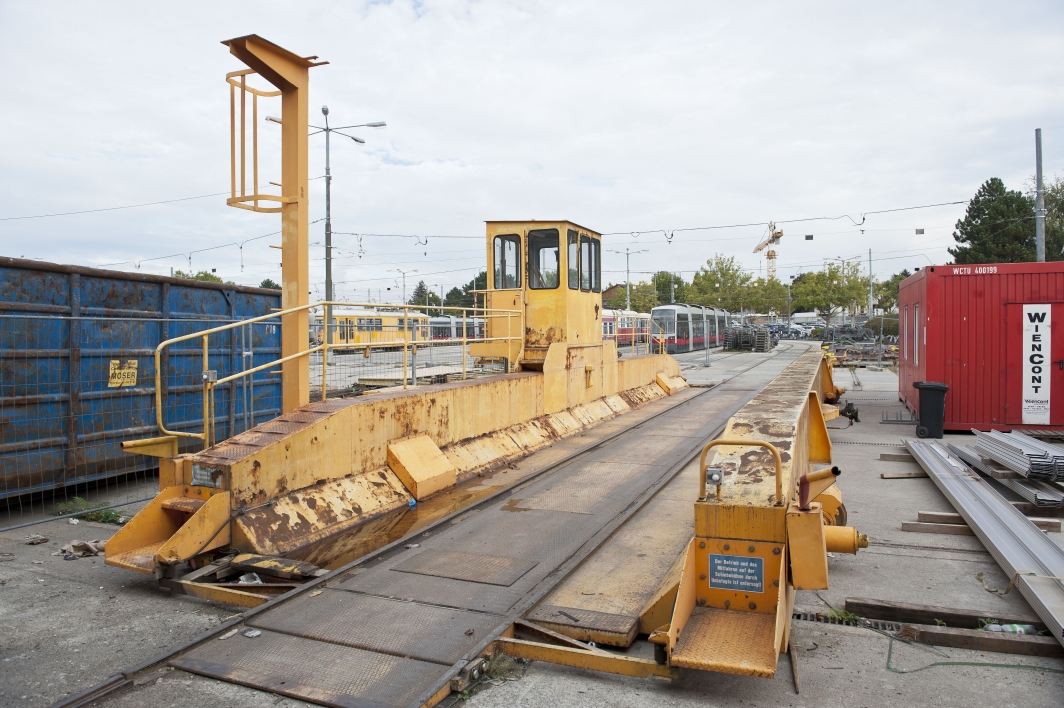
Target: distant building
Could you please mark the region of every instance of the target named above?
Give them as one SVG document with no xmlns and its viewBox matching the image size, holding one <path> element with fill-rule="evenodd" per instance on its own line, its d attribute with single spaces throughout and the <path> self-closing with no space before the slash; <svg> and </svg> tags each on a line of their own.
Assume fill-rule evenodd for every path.
<svg viewBox="0 0 1064 708">
<path fill-rule="evenodd" d="M 624 284 L 619 284 L 617 285 L 613 285 L 602 291 L 602 299 L 604 303 L 609 301 L 618 295 L 623 293 L 625 288 Z"/>
</svg>

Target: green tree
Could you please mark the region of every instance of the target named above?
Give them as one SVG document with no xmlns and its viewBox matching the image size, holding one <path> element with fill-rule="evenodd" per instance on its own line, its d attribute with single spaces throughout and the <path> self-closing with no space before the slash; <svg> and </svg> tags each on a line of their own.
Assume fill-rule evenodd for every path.
<svg viewBox="0 0 1064 708">
<path fill-rule="evenodd" d="M 658 291 L 652 283 L 645 282 L 632 283 L 630 290 L 631 298 L 631 310 L 640 313 L 649 313 L 653 308 L 659 304 Z"/>
<path fill-rule="evenodd" d="M 659 271 L 652 276 L 651 282 L 656 289 L 659 303 L 682 302 L 686 302 L 687 295 L 686 291 L 688 284 L 679 276 L 666 271 Z"/>
<path fill-rule="evenodd" d="M 212 282 L 223 283 L 222 279 L 214 274 L 205 270 L 202 270 L 193 275 L 177 269 L 174 273 L 174 277 L 194 280 L 208 282 Z"/>
<path fill-rule="evenodd" d="M 787 303 L 787 288 L 776 277 L 769 279 L 759 278 L 750 282 L 745 288 L 744 304 L 745 308 L 759 313 L 786 313 Z"/>
<path fill-rule="evenodd" d="M 431 291 L 422 279 L 415 288 L 407 304 L 417 306 L 425 310 L 428 315 L 430 310 L 433 306 L 438 307 L 443 304 L 438 294 Z"/>
<path fill-rule="evenodd" d="M 831 319 L 844 310 L 852 310 L 867 299 L 868 277 L 861 275 L 861 265 L 856 262 L 827 262 L 821 271 L 808 272 L 795 279 L 792 289 L 792 296 L 797 309 L 819 311 L 830 324 Z"/>
<path fill-rule="evenodd" d="M 957 222 L 953 236 L 959 246 L 948 249 L 957 264 L 1030 262 L 1036 260 L 1035 239 L 1034 200 L 1032 196 L 1013 190 L 1008 190 L 1000 178 L 992 178 L 981 186 L 968 205 L 965 217 Z M 1064 259 L 1064 233 L 1054 225 L 1052 231 L 1047 228 L 1046 241 L 1046 258 L 1051 261 Z"/>
<path fill-rule="evenodd" d="M 471 281 L 460 288 L 456 287 L 451 289 L 445 296 L 443 304 L 449 307 L 473 307 L 474 303 L 474 295 L 472 291 L 476 290 L 481 291 L 485 290 L 487 286 L 487 274 L 485 269 L 478 274 Z M 477 303 L 482 307 L 484 303 L 484 295 L 482 293 L 477 296 Z"/>
<path fill-rule="evenodd" d="M 691 303 L 712 307 L 721 307 L 730 311 L 737 311 L 745 305 L 746 288 L 753 278 L 734 257 L 725 257 L 717 253 L 695 274 L 687 291 L 687 298 Z"/>
<path fill-rule="evenodd" d="M 278 290 L 282 290 L 281 286 L 269 278 L 265 278 L 267 279 L 262 280 L 259 286 L 260 288 Z"/>
<path fill-rule="evenodd" d="M 903 269 L 902 271 L 891 276 L 888 280 L 877 283 L 874 287 L 874 296 L 878 306 L 886 312 L 895 311 L 898 301 L 900 284 L 903 280 L 911 275 L 909 269 Z"/>
</svg>

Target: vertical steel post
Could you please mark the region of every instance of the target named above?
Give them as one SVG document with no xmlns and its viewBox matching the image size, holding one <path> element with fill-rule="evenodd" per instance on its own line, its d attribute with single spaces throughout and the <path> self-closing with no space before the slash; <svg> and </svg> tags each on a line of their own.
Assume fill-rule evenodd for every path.
<svg viewBox="0 0 1064 708">
<path fill-rule="evenodd" d="M 407 387 L 407 345 L 408 343 L 404 334 L 402 341 L 403 352 L 402 355 L 402 378 L 404 391 Z M 406 313 L 405 308 L 404 310 L 404 316 Z M 397 336 L 398 338 L 398 331 Z"/>
<path fill-rule="evenodd" d="M 869 298 L 868 315 L 870 319 L 873 314 L 873 284 L 872 261 L 872 250 L 869 248 Z"/>
<path fill-rule="evenodd" d="M 202 399 L 204 422 L 203 431 L 204 451 L 210 447 L 209 422 L 210 418 L 209 403 L 209 387 L 206 374 L 209 369 L 209 362 L 208 358 L 209 354 L 208 335 L 202 336 L 202 362 L 203 380 Z"/>
<path fill-rule="evenodd" d="M 1045 219 L 1046 211 L 1044 203 L 1044 191 L 1042 169 L 1041 128 L 1035 130 L 1036 148 L 1036 188 L 1035 211 L 1036 241 L 1036 261 L 1041 262 L 1046 261 L 1045 242 Z"/>
<path fill-rule="evenodd" d="M 321 400 L 326 402 L 327 378 L 327 355 L 329 344 L 329 336 L 327 332 L 323 335 L 322 342 L 322 364 L 321 393 Z M 327 321 L 324 327 L 328 328 Z"/>
<path fill-rule="evenodd" d="M 461 348 L 462 370 L 462 379 L 466 381 L 467 375 L 466 337 L 467 335 L 467 310 L 463 308 L 462 319 L 462 333 Z"/>
<path fill-rule="evenodd" d="M 308 102 L 309 68 L 317 65 L 312 60 L 289 51 L 256 35 L 248 35 L 223 41 L 234 55 L 281 92 L 282 110 L 281 191 L 285 200 L 281 204 L 282 238 L 282 311 L 302 306 L 309 303 L 308 234 L 308 129 L 309 119 Z M 282 367 L 282 412 L 288 412 L 309 402 L 309 357 L 303 356 L 283 362 Z M 282 316 L 282 358 L 308 351 L 309 316 L 306 308 Z M 244 193 L 243 142 L 241 144 L 241 192 Z M 240 117 L 243 122 L 243 103 Z"/>
</svg>

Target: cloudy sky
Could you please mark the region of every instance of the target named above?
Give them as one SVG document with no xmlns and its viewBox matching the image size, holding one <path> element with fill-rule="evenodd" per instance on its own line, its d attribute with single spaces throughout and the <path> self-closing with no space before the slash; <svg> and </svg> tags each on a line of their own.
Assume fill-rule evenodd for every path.
<svg viewBox="0 0 1064 708">
<path fill-rule="evenodd" d="M 356 131 L 367 143 L 338 142 L 332 146 L 334 230 L 364 236 L 336 236 L 338 297 L 398 299 L 404 269 L 438 289 L 467 281 L 484 266 L 483 221 L 493 219 L 569 219 L 606 234 L 605 281 L 624 282 L 625 248 L 643 252 L 631 258 L 633 281 L 661 268 L 689 275 L 715 253 L 735 256 L 756 275 L 765 263 L 752 252 L 770 219 L 781 223 L 780 276 L 820 267 L 824 259 L 873 256 L 875 276 L 948 260 L 951 230 L 964 205 L 873 214 L 869 212 L 962 201 L 994 175 L 1018 189 L 1034 172 L 1034 128 L 1043 128 L 1045 172 L 1064 173 L 1064 6 L 1051 2 L 765 3 L 583 1 L 209 2 L 155 3 L 89 2 L 18 3 L 0 1 L 0 242 L 3 255 L 155 273 L 204 268 L 243 285 L 279 278 L 278 217 L 228 208 L 220 195 L 150 206 L 39 218 L 17 218 L 119 207 L 223 193 L 229 184 L 228 93 L 223 74 L 243 67 L 219 41 L 253 32 L 298 53 L 330 61 L 311 73 L 312 123 L 325 103 L 338 124 L 387 120 L 387 129 Z M 278 180 L 278 129 L 261 124 L 262 181 Z M 313 299 L 323 295 L 323 223 L 311 225 Z M 324 216 L 323 180 L 311 181 L 311 220 Z M 311 137 L 311 177 L 324 174 L 324 142 Z"/>
</svg>

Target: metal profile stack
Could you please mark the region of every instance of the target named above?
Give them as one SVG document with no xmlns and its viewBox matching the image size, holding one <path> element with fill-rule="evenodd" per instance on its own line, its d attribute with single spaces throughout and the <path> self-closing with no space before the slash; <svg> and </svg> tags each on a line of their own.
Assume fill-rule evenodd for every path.
<svg viewBox="0 0 1064 708">
<path fill-rule="evenodd" d="M 998 431 L 985 432 L 973 430 L 977 437 L 976 449 L 979 453 L 1032 480 L 1053 481 L 1058 478 L 1064 479 L 1064 449 L 1035 439 L 1029 436 L 1016 432 L 1006 434 Z"/>
<path fill-rule="evenodd" d="M 1024 499 L 1042 508 L 1058 508 L 1064 505 L 1064 490 L 1058 484 L 1026 479 L 997 478 L 998 482 L 1015 492 Z M 993 477 L 991 468 L 983 462 L 977 451 L 968 446 L 956 446 L 952 444 L 947 444 L 948 449 L 971 468 L 988 477 Z"/>
<path fill-rule="evenodd" d="M 1008 577 L 1014 579 L 1016 587 L 1059 642 L 1064 643 L 1064 551 L 1026 517 L 939 443 L 931 441 L 906 440 L 905 444 L 920 465 L 967 523 Z"/>
</svg>

